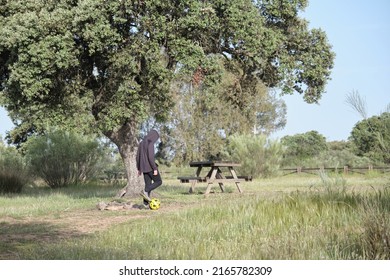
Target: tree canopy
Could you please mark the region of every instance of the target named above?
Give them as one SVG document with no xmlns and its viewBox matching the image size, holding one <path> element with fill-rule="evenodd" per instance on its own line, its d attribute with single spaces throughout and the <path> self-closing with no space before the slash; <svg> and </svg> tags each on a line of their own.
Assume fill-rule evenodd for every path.
<svg viewBox="0 0 390 280">
<path fill-rule="evenodd" d="M 365 156 L 377 162 L 382 163 L 390 163 L 390 112 L 385 112 L 380 115 L 371 117 L 358 122 L 354 127 L 351 132 L 349 140 L 353 143 L 353 149 L 357 156 Z"/>
<path fill-rule="evenodd" d="M 285 156 L 285 162 L 288 164 L 293 164 L 302 163 L 304 160 L 321 154 L 321 152 L 327 151 L 328 147 L 325 137 L 316 131 L 310 131 L 305 133 L 292 135 L 293 136 L 285 136 L 281 139 L 281 143 L 286 147 Z"/>
<path fill-rule="evenodd" d="M 228 137 L 235 134 L 263 134 L 267 135 L 285 126 L 286 105 L 258 79 L 252 77 L 251 81 L 240 82 L 236 73 L 241 69 L 233 68 L 231 64 L 230 67 L 222 67 L 222 76 L 219 83 L 212 86 L 197 86 L 196 82 L 183 80 L 178 81 L 172 89 L 176 104 L 171 113 L 169 120 L 165 125 L 165 131 L 169 132 L 169 139 L 166 144 L 172 150 L 169 154 L 174 156 L 175 163 L 185 163 L 189 161 L 208 159 L 222 159 L 222 152 L 226 147 Z"/>
<path fill-rule="evenodd" d="M 46 126 L 60 125 L 100 131 L 117 145 L 129 170 L 134 169 L 133 163 L 139 126 L 148 116 L 164 121 L 174 104 L 171 85 L 178 75 L 200 76 L 202 86 L 217 84 L 221 77 L 222 69 L 235 65 L 238 85 L 229 98 L 240 101 L 243 94 L 257 94 L 257 91 L 245 91 L 252 80 L 259 80 L 267 87 L 278 87 L 286 94 L 299 92 L 307 103 L 318 102 L 323 93 L 333 65 L 334 54 L 324 32 L 319 29 L 308 29 L 308 22 L 299 17 L 299 12 L 305 10 L 307 0 L 290 0 L 280 1 L 264 0 L 208 1 L 186 0 L 120 0 L 116 1 L 94 0 L 0 0 L 0 103 L 5 106 L 17 127 L 10 135 L 14 142 L 24 141 L 29 134 L 44 130 Z M 136 175 L 128 171 L 128 180 Z"/>
</svg>

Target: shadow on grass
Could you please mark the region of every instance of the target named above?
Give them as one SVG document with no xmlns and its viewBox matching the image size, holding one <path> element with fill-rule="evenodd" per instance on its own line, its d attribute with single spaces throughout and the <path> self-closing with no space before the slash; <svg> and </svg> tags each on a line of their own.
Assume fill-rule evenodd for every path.
<svg viewBox="0 0 390 280">
<path fill-rule="evenodd" d="M 54 194 L 60 194 L 68 196 L 75 199 L 100 198 L 106 198 L 115 197 L 117 193 L 124 186 L 120 185 L 115 185 L 95 183 L 88 183 L 90 184 L 71 185 L 59 188 L 52 189 L 52 188 L 45 186 L 24 187 L 22 193 L 18 194 L 6 195 L 9 197 L 43 197 L 50 196 Z"/>
<path fill-rule="evenodd" d="M 26 222 L 12 221 L 10 222 L 0 222 L 0 259 L 5 260 L 17 260 L 22 258 L 23 254 L 26 250 L 33 250 L 43 245 L 52 244 L 62 241 L 62 240 L 74 237 L 82 237 L 87 235 L 80 232 L 68 230 L 59 225 L 54 225 L 50 223 L 42 222 Z"/>
</svg>

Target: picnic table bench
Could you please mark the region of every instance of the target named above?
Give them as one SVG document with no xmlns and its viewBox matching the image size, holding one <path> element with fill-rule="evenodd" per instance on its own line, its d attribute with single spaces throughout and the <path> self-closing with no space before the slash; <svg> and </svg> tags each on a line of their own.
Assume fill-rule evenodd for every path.
<svg viewBox="0 0 390 280">
<path fill-rule="evenodd" d="M 196 181 L 197 183 L 208 182 L 210 178 L 206 177 L 202 177 L 186 176 L 181 176 L 176 178 L 179 179 L 181 183 L 191 183 L 192 181 Z M 237 178 L 239 182 L 244 181 L 252 181 L 252 176 L 237 176 Z M 235 178 L 232 176 L 226 176 L 225 179 L 232 180 Z"/>
<path fill-rule="evenodd" d="M 195 176 L 182 176 L 178 177 L 181 183 L 190 183 L 191 185 L 188 193 L 193 193 L 196 183 L 207 183 L 207 188 L 205 194 L 206 195 L 210 194 L 212 184 L 218 183 L 221 190 L 223 192 L 225 191 L 224 187 L 224 183 L 234 183 L 241 194 L 242 190 L 240 186 L 240 182 L 249 181 L 253 180 L 251 176 L 237 176 L 236 172 L 234 168 L 240 166 L 240 163 L 221 161 L 201 161 L 197 162 L 190 162 L 190 167 L 197 168 Z M 200 176 L 203 168 L 209 168 L 206 176 Z M 229 169 L 229 175 L 225 176 L 223 169 Z"/>
</svg>

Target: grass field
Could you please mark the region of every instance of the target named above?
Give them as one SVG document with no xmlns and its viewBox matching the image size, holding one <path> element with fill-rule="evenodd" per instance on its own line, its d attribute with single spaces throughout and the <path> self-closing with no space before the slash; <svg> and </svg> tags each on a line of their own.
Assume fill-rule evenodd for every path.
<svg viewBox="0 0 390 280">
<path fill-rule="evenodd" d="M 195 194 L 188 194 L 188 185 L 181 185 L 177 180 L 164 178 L 164 183 L 155 194 L 163 203 L 159 211 L 142 210 L 137 207 L 141 198 L 127 198 L 135 207 L 126 210 L 110 211 L 97 211 L 96 204 L 102 201 L 111 202 L 120 187 L 95 184 L 52 190 L 45 188 L 29 188 L 19 195 L 0 197 L 0 259 L 168 259 L 227 259 L 337 259 L 390 259 L 390 176 L 377 174 L 365 175 L 295 175 L 269 179 L 260 179 L 241 184 L 245 193 L 239 194 L 235 186 L 228 186 L 224 194 L 215 186 L 215 192 L 206 198 L 202 195 L 206 185 L 197 186 Z"/>
</svg>

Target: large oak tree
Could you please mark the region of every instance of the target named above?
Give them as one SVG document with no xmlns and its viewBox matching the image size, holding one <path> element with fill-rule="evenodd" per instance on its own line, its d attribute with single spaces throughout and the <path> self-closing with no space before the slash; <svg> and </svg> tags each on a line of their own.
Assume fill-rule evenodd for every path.
<svg viewBox="0 0 390 280">
<path fill-rule="evenodd" d="M 253 78 L 261 80 L 266 86 L 281 88 L 284 93 L 300 92 L 306 102 L 317 102 L 323 93 L 333 65 L 334 55 L 324 32 L 318 29 L 309 29 L 307 21 L 299 17 L 299 12 L 305 10 L 307 0 L 203 0 L 0 0 L 0 102 L 5 106 L 16 125 L 10 136 L 14 142 L 21 142 L 31 133 L 44 131 L 45 127 L 56 124 L 100 131 L 117 145 L 126 167 L 128 179 L 127 189 L 129 194 L 138 188 L 134 158 L 136 151 L 139 126 L 148 116 L 163 120 L 174 104 L 170 89 L 172 82 L 179 73 L 196 73 L 200 70 L 209 83 L 218 83 L 219 64 L 213 63 L 221 58 L 240 65 L 239 82 L 247 82 Z"/>
</svg>

